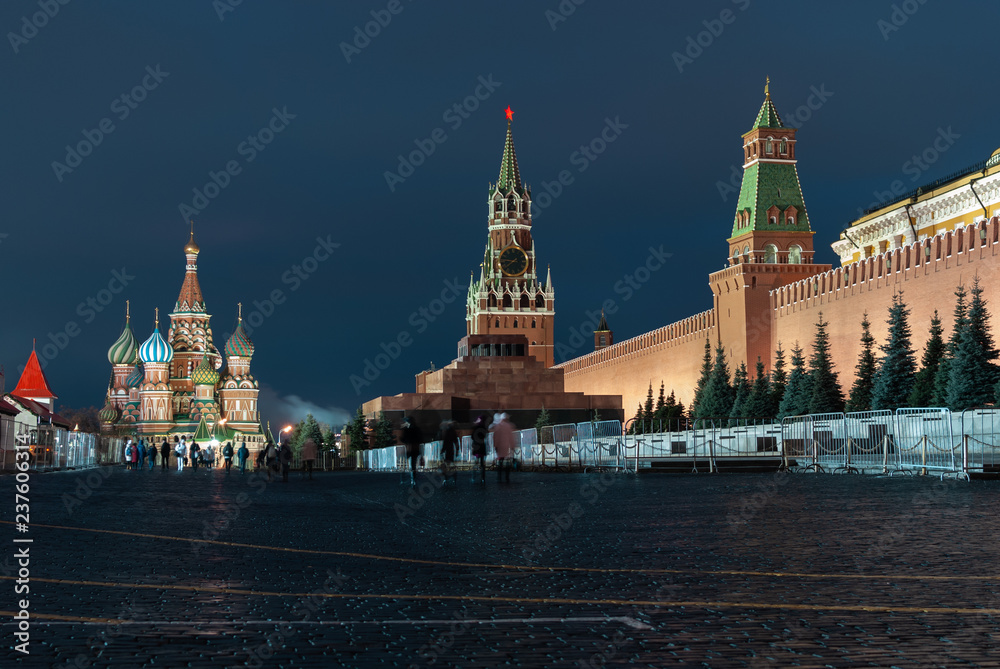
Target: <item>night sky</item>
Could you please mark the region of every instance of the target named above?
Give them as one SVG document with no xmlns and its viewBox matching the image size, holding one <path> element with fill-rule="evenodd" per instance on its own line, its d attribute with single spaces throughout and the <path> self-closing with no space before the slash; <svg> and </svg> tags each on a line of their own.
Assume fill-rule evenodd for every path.
<svg viewBox="0 0 1000 669">
<path fill-rule="evenodd" d="M 717 0 L 713 2 L 477 1 L 261 2 L 222 0 L 68 2 L 8 0 L 0 4 L 4 214 L 0 222 L 0 276 L 3 280 L 0 356 L 11 391 L 35 337 L 60 407 L 101 406 L 111 371 L 105 353 L 123 328 L 126 298 L 131 300 L 133 329 L 141 342 L 152 332 L 154 307 L 171 312 L 182 282 L 189 216 L 195 218 L 200 280 L 220 350 L 234 327 L 240 300 L 256 346 L 251 370 L 262 383 L 261 417 L 274 421 L 297 420 L 309 409 L 322 420 L 340 422 L 371 396 L 413 391 L 416 372 L 452 361 L 464 329 L 465 290 L 482 257 L 487 234 L 487 184 L 498 177 L 509 104 L 522 179 L 532 187 L 537 211 L 533 232 L 540 264 L 551 264 L 556 294 L 557 361 L 592 350 L 590 330 L 582 347 L 572 335 L 606 299 L 616 301 L 609 322 L 619 341 L 711 307 L 707 274 L 724 266 L 736 197 L 728 182 L 741 162 L 741 141 L 762 103 L 765 77 L 785 123 L 799 126 L 798 167 L 820 263 L 837 263 L 829 245 L 849 222 L 899 180 L 909 190 L 987 157 L 997 148 L 994 28 L 1000 21 L 1000 5 L 990 2 L 836 2 Z M 413 342 L 363 387 L 365 366 L 405 332 Z M 649 259 L 652 250 L 673 255 L 636 290 L 626 279 Z M 932 164 L 914 162 L 943 132 L 953 139 Z M 542 198 L 564 170 L 573 180 L 556 197 Z M 417 152 L 412 174 L 399 160 Z"/>
</svg>

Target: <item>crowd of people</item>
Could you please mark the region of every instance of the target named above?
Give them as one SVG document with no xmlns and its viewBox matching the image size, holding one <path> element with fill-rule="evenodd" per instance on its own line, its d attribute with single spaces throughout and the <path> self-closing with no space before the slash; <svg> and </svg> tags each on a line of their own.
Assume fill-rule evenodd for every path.
<svg viewBox="0 0 1000 669">
<path fill-rule="evenodd" d="M 510 483 L 510 475 L 515 463 L 513 456 L 516 445 L 516 428 L 505 412 L 496 412 L 491 422 L 487 414 L 480 415 L 473 424 L 472 437 L 472 456 L 476 458 L 479 474 L 478 483 L 485 485 L 486 477 L 487 435 L 492 432 L 498 482 Z M 455 426 L 455 421 L 447 419 L 441 423 L 437 437 L 442 442 L 441 453 L 441 472 L 446 484 L 450 478 L 456 486 L 458 479 L 455 458 L 460 442 Z M 410 467 L 410 485 L 416 485 L 416 474 L 424 437 L 423 433 L 412 417 L 403 417 L 402 440 L 406 448 L 406 453 Z"/>
<path fill-rule="evenodd" d="M 194 440 L 188 442 L 186 436 L 175 436 L 173 446 L 166 438 L 158 445 L 141 437 L 137 442 L 131 438 L 126 439 L 123 455 L 126 468 L 132 470 L 154 469 L 158 461 L 163 471 L 169 467 L 171 453 L 175 459 L 177 472 L 189 466 L 196 471 L 200 465 L 210 469 L 221 463 L 229 474 L 235 456 L 237 460 L 237 465 L 241 473 L 245 473 L 250 454 L 245 441 L 235 451 L 231 441 L 223 445 L 216 442 L 210 442 L 204 448 Z"/>
<path fill-rule="evenodd" d="M 254 461 L 250 462 L 250 453 L 245 441 L 235 451 L 232 442 L 221 444 L 212 441 L 203 447 L 193 439 L 189 442 L 185 436 L 175 436 L 173 445 L 165 438 L 159 446 L 143 438 L 136 441 L 128 437 L 124 449 L 124 463 L 127 469 L 134 470 L 153 469 L 159 460 L 162 470 L 167 470 L 172 453 L 179 473 L 187 467 L 197 472 L 199 465 L 210 469 L 221 463 L 227 474 L 231 471 L 234 458 L 241 474 L 245 473 L 248 465 L 258 470 L 265 470 L 269 481 L 280 471 L 283 481 L 287 482 L 293 456 L 291 446 L 286 442 L 277 446 L 270 441 L 258 453 Z M 311 480 L 318 449 L 314 440 L 308 438 L 302 446 L 300 455 L 303 465 L 303 474 Z"/>
</svg>

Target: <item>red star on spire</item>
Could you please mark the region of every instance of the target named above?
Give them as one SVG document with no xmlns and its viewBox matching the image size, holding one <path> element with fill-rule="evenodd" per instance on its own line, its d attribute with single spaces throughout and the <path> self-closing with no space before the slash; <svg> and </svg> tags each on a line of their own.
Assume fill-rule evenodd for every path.
<svg viewBox="0 0 1000 669">
<path fill-rule="evenodd" d="M 513 112 L 510 107 L 509 104 L 505 111 L 507 120 L 511 121 L 513 116 Z"/>
</svg>

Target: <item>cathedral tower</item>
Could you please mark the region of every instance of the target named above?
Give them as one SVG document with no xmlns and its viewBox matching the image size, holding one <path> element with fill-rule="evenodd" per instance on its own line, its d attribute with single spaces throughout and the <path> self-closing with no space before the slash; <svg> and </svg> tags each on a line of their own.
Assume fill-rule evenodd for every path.
<svg viewBox="0 0 1000 669">
<path fill-rule="evenodd" d="M 554 293 L 550 270 L 542 282 L 531 231 L 531 191 L 522 184 L 511 132 L 512 111 L 507 107 L 507 132 L 498 183 L 490 185 L 488 197 L 488 234 L 483 262 L 480 267 L 480 278 L 471 280 L 467 300 L 467 335 L 517 334 L 526 336 L 529 342 L 529 354 L 549 366 L 554 365 Z"/>
<path fill-rule="evenodd" d="M 245 431 L 253 431 L 259 424 L 258 402 L 259 387 L 258 383 L 249 370 L 254 347 L 242 324 L 242 312 L 240 303 L 237 327 L 225 346 L 226 366 L 228 373 L 224 378 L 219 392 L 222 416 L 227 419 L 229 428 Z"/>
<path fill-rule="evenodd" d="M 173 351 L 160 334 L 158 312 L 157 308 L 154 330 L 150 337 L 139 347 L 139 356 L 142 361 L 145 375 L 144 382 L 139 390 L 140 414 L 139 434 L 163 434 L 169 431 L 173 421 L 172 392 L 168 384 L 170 364 L 174 356 Z"/>
<path fill-rule="evenodd" d="M 750 131 L 743 135 L 744 172 L 731 235 L 728 241 L 728 268 L 709 275 L 720 327 L 719 336 L 729 355 L 731 368 L 744 361 L 751 370 L 759 357 L 769 369 L 771 352 L 776 342 L 771 341 L 772 318 L 769 291 L 829 270 L 831 265 L 813 265 L 813 235 L 801 190 L 796 165 L 796 130 L 784 126 L 770 97 L 768 80 L 765 90 L 765 99 Z"/>
<path fill-rule="evenodd" d="M 174 352 L 169 382 L 172 390 L 179 394 L 177 410 L 181 413 L 188 413 L 189 401 L 195 391 L 191 375 L 204 356 L 217 370 L 221 363 L 221 358 L 214 346 L 209 322 L 211 317 L 207 312 L 197 273 L 197 261 L 200 250 L 194 239 L 193 221 L 189 241 L 184 248 L 186 260 L 184 280 L 173 312 L 170 316 L 171 323 L 167 339 Z M 192 419 L 192 430 L 196 419 Z"/>
</svg>

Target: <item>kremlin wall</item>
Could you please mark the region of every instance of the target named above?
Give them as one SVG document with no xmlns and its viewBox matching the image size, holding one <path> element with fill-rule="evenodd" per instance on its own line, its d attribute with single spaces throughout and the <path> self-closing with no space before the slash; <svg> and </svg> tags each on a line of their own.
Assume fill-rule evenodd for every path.
<svg viewBox="0 0 1000 669">
<path fill-rule="evenodd" d="M 706 339 L 724 344 L 730 371 L 744 361 L 752 377 L 758 355 L 768 370 L 779 343 L 787 354 L 797 342 L 809 357 L 819 313 L 829 324 L 832 360 L 845 394 L 849 391 L 860 351 L 861 320 L 867 311 L 877 345 L 885 343 L 888 327 L 885 319 L 894 294 L 901 291 L 910 315 L 913 345 L 919 361 L 934 311 L 938 310 L 947 339 L 953 323 L 954 290 L 978 274 L 991 315 L 994 334 L 1000 331 L 1000 243 L 1000 150 L 980 163 L 879 206 L 850 225 L 831 246 L 841 259 L 841 268 L 812 264 L 811 234 L 800 191 L 789 193 L 799 184 L 793 183 L 795 130 L 784 128 L 768 94 L 752 131 L 744 135 L 744 177 L 730 245 L 730 267 L 708 276 L 710 310 L 555 366 L 564 370 L 566 390 L 592 394 L 622 394 L 625 414 L 631 417 L 652 383 L 655 393 L 661 381 L 690 407 L 701 368 Z M 784 214 L 801 202 L 797 220 Z M 775 167 L 788 174 L 764 174 Z M 784 193 L 777 183 L 788 185 Z"/>
</svg>

